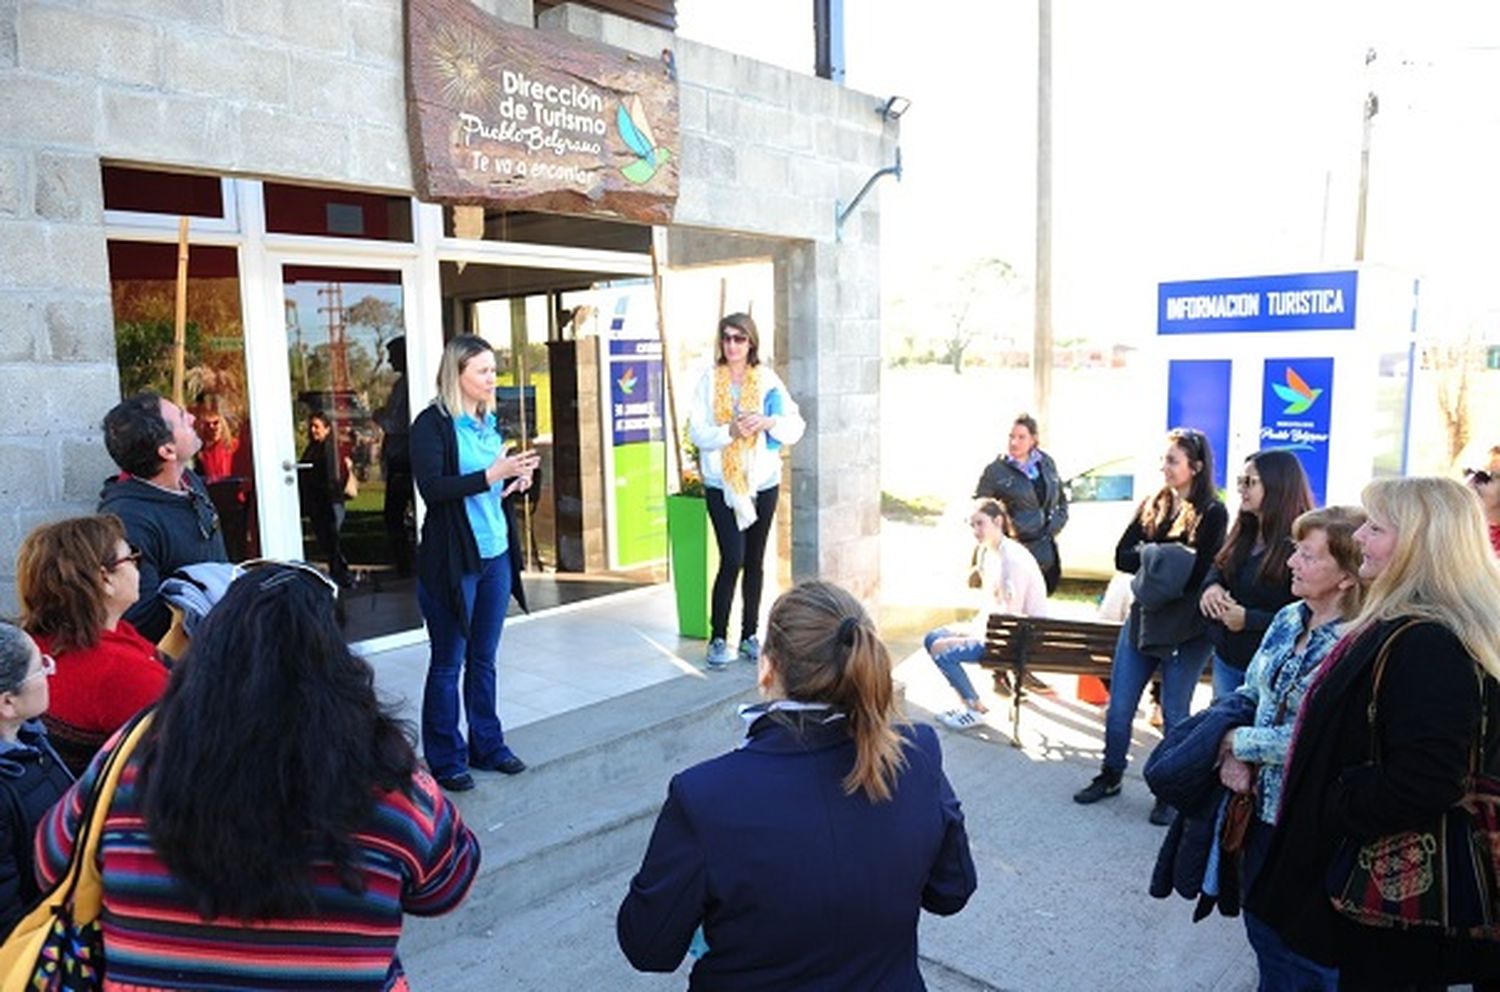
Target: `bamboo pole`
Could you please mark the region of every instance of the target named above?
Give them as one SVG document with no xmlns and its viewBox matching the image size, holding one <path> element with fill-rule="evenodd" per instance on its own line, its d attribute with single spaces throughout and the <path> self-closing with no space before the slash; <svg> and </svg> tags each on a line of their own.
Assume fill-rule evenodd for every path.
<svg viewBox="0 0 1500 992">
<path fill-rule="evenodd" d="M 172 400 L 181 409 L 184 405 L 185 357 L 185 334 L 189 248 L 188 243 L 189 219 L 186 215 L 179 217 L 174 336 Z"/>
<path fill-rule="evenodd" d="M 686 482 L 681 439 L 678 422 L 672 373 L 673 369 L 668 344 L 664 305 L 664 291 L 660 263 L 659 242 L 665 242 L 665 228 L 653 228 L 650 256 L 652 271 L 652 283 L 657 315 L 658 336 L 661 347 L 664 391 L 667 403 L 668 422 L 671 444 L 677 467 L 677 492 L 681 491 Z M 670 491 L 670 477 L 667 485 Z"/>
</svg>

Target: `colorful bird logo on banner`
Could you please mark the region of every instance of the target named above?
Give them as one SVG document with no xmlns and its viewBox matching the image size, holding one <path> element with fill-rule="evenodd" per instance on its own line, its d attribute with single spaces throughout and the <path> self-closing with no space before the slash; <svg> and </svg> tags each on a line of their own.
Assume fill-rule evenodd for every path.
<svg viewBox="0 0 1500 992">
<path fill-rule="evenodd" d="M 627 180 L 641 185 L 649 181 L 670 158 L 670 150 L 657 146 L 639 96 L 631 96 L 628 107 L 623 101 L 617 109 L 617 127 L 624 142 L 638 158 L 620 170 Z"/>
<path fill-rule="evenodd" d="M 1282 412 L 1288 415 L 1294 415 L 1306 412 L 1324 391 L 1320 388 L 1313 388 L 1288 365 L 1286 372 L 1287 385 L 1272 383 L 1272 388 L 1279 397 L 1288 404 Z"/>
</svg>

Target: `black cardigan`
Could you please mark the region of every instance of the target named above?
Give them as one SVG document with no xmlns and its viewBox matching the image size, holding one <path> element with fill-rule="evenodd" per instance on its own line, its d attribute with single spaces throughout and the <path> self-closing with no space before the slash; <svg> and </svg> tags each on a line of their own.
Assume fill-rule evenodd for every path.
<svg viewBox="0 0 1500 992">
<path fill-rule="evenodd" d="M 984 468 L 975 488 L 974 498 L 994 498 L 1003 505 L 1012 522 L 1017 540 L 1026 547 L 1044 570 L 1057 562 L 1056 535 L 1065 527 L 1068 520 L 1067 498 L 1054 461 L 1049 454 L 1039 451 L 1038 471 L 1045 497 L 1039 496 L 1036 483 L 1001 455 Z"/>
<path fill-rule="evenodd" d="M 463 575 L 479 573 L 481 564 L 475 537 L 470 526 L 463 500 L 489 488 L 483 469 L 460 476 L 458 466 L 458 443 L 453 421 L 442 408 L 433 403 L 422 411 L 411 426 L 410 444 L 413 479 L 427 507 L 417 554 L 417 578 L 429 591 L 445 600 L 453 616 L 468 630 L 469 617 L 462 593 Z M 511 494 L 502 503 L 507 525 L 509 562 L 512 574 L 512 595 L 524 611 L 527 607 L 521 576 L 523 558 Z"/>
<path fill-rule="evenodd" d="M 1461 797 L 1472 741 L 1480 723 L 1481 699 L 1475 662 L 1452 632 L 1437 623 L 1424 623 L 1402 633 L 1391 646 L 1376 708 L 1381 764 L 1369 762 L 1370 736 L 1367 713 L 1377 649 L 1402 623 L 1388 620 L 1354 637 L 1303 705 L 1285 779 L 1281 809 L 1264 865 L 1247 900 L 1248 909 L 1276 929 L 1295 950 L 1315 960 L 1392 983 L 1457 982 L 1500 975 L 1500 946 L 1450 942 L 1428 934 L 1360 926 L 1332 911 L 1326 892 L 1325 872 L 1342 837 L 1361 841 L 1430 824 Z M 1500 736 L 1500 700 L 1494 679 L 1484 678 L 1484 704 L 1489 713 L 1483 763 L 1494 773 Z"/>
</svg>

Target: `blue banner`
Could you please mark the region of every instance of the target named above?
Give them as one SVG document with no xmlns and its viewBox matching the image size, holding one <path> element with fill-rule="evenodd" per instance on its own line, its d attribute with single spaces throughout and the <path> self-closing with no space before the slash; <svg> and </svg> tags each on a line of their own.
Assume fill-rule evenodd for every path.
<svg viewBox="0 0 1500 992">
<path fill-rule="evenodd" d="M 1158 335 L 1205 333 L 1322 330 L 1351 330 L 1355 328 L 1358 272 L 1346 271 L 1161 283 L 1158 290 Z"/>
<path fill-rule="evenodd" d="M 660 441 L 664 439 L 664 384 L 660 341 L 614 340 L 609 342 L 609 369 L 611 385 L 611 420 L 613 442 L 615 446 L 646 441 Z"/>
<path fill-rule="evenodd" d="M 1262 410 L 1259 433 L 1261 449 L 1280 448 L 1293 451 L 1299 458 L 1308 477 L 1317 507 L 1325 504 L 1327 487 L 1334 359 L 1330 357 L 1265 359 Z"/>
<path fill-rule="evenodd" d="M 1213 484 L 1220 491 L 1227 485 L 1225 460 L 1229 435 L 1230 397 L 1232 366 L 1231 360 L 1209 360 L 1172 360 L 1168 362 L 1167 428 L 1193 428 L 1203 433 L 1207 439 L 1213 456 Z"/>
</svg>

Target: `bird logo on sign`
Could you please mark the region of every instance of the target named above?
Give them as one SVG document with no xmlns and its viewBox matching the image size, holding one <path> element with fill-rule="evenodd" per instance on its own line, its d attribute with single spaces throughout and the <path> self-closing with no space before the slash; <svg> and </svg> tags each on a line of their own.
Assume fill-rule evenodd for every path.
<svg viewBox="0 0 1500 992">
<path fill-rule="evenodd" d="M 638 158 L 619 170 L 625 178 L 636 184 L 643 184 L 649 181 L 670 158 L 670 151 L 658 145 L 647 120 L 639 96 L 631 96 L 629 106 L 623 101 L 617 109 L 617 128 L 625 144 Z"/>
<path fill-rule="evenodd" d="M 1272 382 L 1272 388 L 1279 397 L 1288 404 L 1282 412 L 1287 415 L 1294 415 L 1306 412 L 1316 401 L 1324 389 L 1311 387 L 1290 365 L 1286 369 L 1286 386 Z"/>
</svg>

